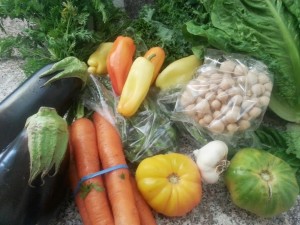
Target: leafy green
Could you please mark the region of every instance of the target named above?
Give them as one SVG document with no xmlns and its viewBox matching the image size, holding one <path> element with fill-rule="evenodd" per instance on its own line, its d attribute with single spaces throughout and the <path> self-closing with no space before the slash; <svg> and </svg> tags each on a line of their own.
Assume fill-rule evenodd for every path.
<svg viewBox="0 0 300 225">
<path fill-rule="evenodd" d="M 135 38 L 138 45 L 138 51 L 141 55 L 149 48 L 157 45 L 163 47 L 166 53 L 166 60 L 165 65 L 179 58 L 192 54 L 191 45 L 183 36 L 183 32 L 184 23 L 193 20 L 200 22 L 206 18 L 206 14 L 201 12 L 205 11 L 199 0 L 180 0 L 176 1 L 162 0 L 158 0 L 150 4 L 143 6 L 137 17 L 133 19 L 128 28 L 123 32 Z"/>
<path fill-rule="evenodd" d="M 202 2 L 210 16 L 209 22 L 202 24 L 198 24 L 197 21 L 191 21 L 186 24 L 187 37 L 192 42 L 194 47 L 201 45 L 212 47 L 223 50 L 227 52 L 240 52 L 251 56 L 263 61 L 274 75 L 274 88 L 271 96 L 270 107 L 277 115 L 286 120 L 292 122 L 300 122 L 300 40 L 299 36 L 300 30 L 300 2 L 288 0 L 279 1 L 273 0 L 223 0 L 213 1 L 203 0 Z"/>
<path fill-rule="evenodd" d="M 166 52 L 166 58 L 165 65 L 179 58 L 192 54 L 191 48 L 191 44 L 184 38 L 182 30 L 185 22 L 192 20 L 200 22 L 208 17 L 200 0 L 185 0 L 173 1 L 161 0 L 153 1 L 152 4 L 144 5 L 136 18 L 130 20 L 126 12 L 113 6 L 113 1 L 109 0 L 100 1 L 94 0 L 85 1 L 75 0 L 67 0 L 63 1 L 55 0 L 50 1 L 28 0 L 1 0 L 0 18 L 4 18 L 8 17 L 21 19 L 25 21 L 26 27 L 15 38 L 10 36 L 6 38 L 0 39 L 0 57 L 11 57 L 16 48 L 26 60 L 24 68 L 26 74 L 31 74 L 40 67 L 51 62 L 58 61 L 69 56 L 74 56 L 83 61 L 85 61 L 89 55 L 97 46 L 99 42 L 113 40 L 118 35 L 126 35 L 130 36 L 134 39 L 137 46 L 137 55 L 143 55 L 148 48 L 155 46 L 160 46 L 164 48 Z M 0 29 L 4 28 L 0 19 Z"/>
<path fill-rule="evenodd" d="M 286 131 L 284 136 L 288 147 L 287 149 L 287 153 L 293 154 L 297 155 L 295 156 L 300 159 L 300 124 L 290 123 L 286 125 Z"/>
<path fill-rule="evenodd" d="M 93 50 L 100 42 L 114 39 L 127 23 L 127 18 L 125 13 L 120 9 L 115 7 L 110 0 L 99 1 L 95 0 L 86 1 L 74 0 L 68 0 L 64 1 L 56 0 L 47 1 L 29 0 L 2 0 L 0 10 L 0 18 L 18 18 L 24 20 L 26 26 L 19 33 L 16 37 L 9 36 L 0 40 L 0 57 L 8 57 L 12 55 L 12 51 L 16 49 L 21 53 L 21 55 L 26 61 L 24 70 L 26 74 L 31 74 L 43 65 L 60 60 L 69 56 L 75 56 L 84 62 Z"/>
</svg>

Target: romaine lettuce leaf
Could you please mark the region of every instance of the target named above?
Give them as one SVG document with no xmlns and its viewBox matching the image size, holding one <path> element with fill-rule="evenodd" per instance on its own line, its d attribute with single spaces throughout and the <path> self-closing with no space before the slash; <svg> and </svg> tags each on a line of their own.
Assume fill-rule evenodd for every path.
<svg viewBox="0 0 300 225">
<path fill-rule="evenodd" d="M 207 1 L 202 1 L 210 15 L 210 20 L 205 24 L 197 24 L 193 21 L 188 22 L 186 25 L 187 36 L 193 44 L 195 49 L 200 45 L 217 48 L 227 52 L 237 52 L 247 54 L 260 60 L 267 64 L 270 70 L 274 75 L 274 86 L 269 107 L 279 116 L 287 121 L 300 123 L 300 40 L 299 36 L 300 30 L 300 0 L 285 0 L 281 1 L 273 0 L 223 0 Z"/>
</svg>

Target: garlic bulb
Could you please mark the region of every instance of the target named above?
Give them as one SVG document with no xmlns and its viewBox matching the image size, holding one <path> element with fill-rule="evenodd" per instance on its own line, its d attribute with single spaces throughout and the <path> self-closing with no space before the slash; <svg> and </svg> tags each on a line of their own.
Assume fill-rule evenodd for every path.
<svg viewBox="0 0 300 225">
<path fill-rule="evenodd" d="M 193 151 L 193 153 L 196 159 L 196 162 L 200 171 L 202 179 L 204 183 L 212 184 L 218 182 L 220 174 L 229 166 L 229 162 L 227 159 L 228 150 L 228 146 L 224 142 L 219 140 L 215 140 L 210 142 L 201 148 Z"/>
</svg>

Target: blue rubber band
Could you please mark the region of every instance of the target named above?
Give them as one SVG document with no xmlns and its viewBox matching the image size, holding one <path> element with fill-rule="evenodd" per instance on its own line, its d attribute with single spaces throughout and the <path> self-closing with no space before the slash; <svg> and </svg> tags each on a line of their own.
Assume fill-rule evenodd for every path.
<svg viewBox="0 0 300 225">
<path fill-rule="evenodd" d="M 76 195 L 80 190 L 81 185 L 87 180 L 91 179 L 95 177 L 100 176 L 104 174 L 108 173 L 112 171 L 124 168 L 126 169 L 129 167 L 125 164 L 122 164 L 118 165 L 102 170 L 85 176 L 80 179 L 74 191 L 74 195 L 76 196 Z"/>
</svg>

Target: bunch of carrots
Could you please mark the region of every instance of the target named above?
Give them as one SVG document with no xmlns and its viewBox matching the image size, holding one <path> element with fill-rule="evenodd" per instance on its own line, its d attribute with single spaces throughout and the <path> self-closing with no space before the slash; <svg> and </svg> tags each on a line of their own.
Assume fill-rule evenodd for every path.
<svg viewBox="0 0 300 225">
<path fill-rule="evenodd" d="M 91 178 L 83 182 L 78 193 L 75 193 L 75 201 L 84 225 L 152 225 L 156 224 L 154 216 L 150 207 L 143 198 L 138 189 L 134 177 L 130 172 L 128 168 L 123 167 L 93 178 Z M 121 140 L 117 128 L 104 117 L 97 112 L 94 112 L 91 119 L 83 117 L 75 120 L 70 126 L 70 137 L 69 146 L 71 155 L 69 176 L 72 189 L 74 192 L 81 178 L 99 171 L 105 169 L 120 165 L 126 165 L 126 162 Z"/>
</svg>

